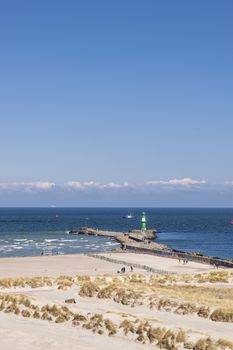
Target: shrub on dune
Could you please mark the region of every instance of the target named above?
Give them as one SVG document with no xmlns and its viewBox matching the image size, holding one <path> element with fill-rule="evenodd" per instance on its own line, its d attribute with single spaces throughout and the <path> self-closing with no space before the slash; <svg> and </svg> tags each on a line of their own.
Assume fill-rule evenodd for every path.
<svg viewBox="0 0 233 350">
<path fill-rule="evenodd" d="M 219 339 L 216 344 L 218 347 L 219 348 L 223 350 L 233 350 L 233 342 L 230 341 L 225 339 Z"/>
<path fill-rule="evenodd" d="M 198 311 L 197 314 L 199 317 L 208 318 L 210 313 L 210 309 L 209 307 L 201 306 Z"/>
<path fill-rule="evenodd" d="M 92 297 L 96 296 L 96 295 L 100 290 L 101 289 L 97 286 L 98 285 L 92 282 L 87 282 L 83 284 L 79 292 L 79 295 L 83 297 Z"/>
<path fill-rule="evenodd" d="M 177 349 L 175 345 L 176 343 L 176 333 L 171 330 L 166 330 L 164 334 L 160 340 L 159 338 L 157 345 L 162 348 L 164 348 L 168 350 L 173 350 Z"/>
<path fill-rule="evenodd" d="M 108 335 L 115 335 L 117 333 L 117 329 L 113 322 L 109 319 L 105 319 L 104 322 L 105 327 L 108 331 L 109 332 Z"/>
<path fill-rule="evenodd" d="M 104 323 L 103 316 L 100 314 L 94 314 L 90 319 L 89 321 L 83 324 L 83 328 L 85 328 L 91 330 L 95 333 L 96 331 L 97 333 L 99 329 L 103 329 L 104 325 Z"/>
<path fill-rule="evenodd" d="M 27 317 L 27 318 L 31 316 L 31 315 L 30 311 L 29 311 L 25 309 L 26 310 L 22 310 L 21 313 L 23 317 Z"/>
<path fill-rule="evenodd" d="M 73 315 L 72 325 L 73 324 L 74 326 L 78 326 L 82 323 L 80 322 L 83 322 L 87 321 L 87 318 L 81 314 L 77 313 Z"/>
<path fill-rule="evenodd" d="M 123 328 L 124 333 L 126 336 L 129 332 L 134 333 L 135 333 L 135 328 L 134 324 L 130 321 L 129 320 L 125 320 L 120 324 L 119 328 Z"/>
<path fill-rule="evenodd" d="M 38 311 L 34 311 L 33 316 L 33 318 L 38 319 L 40 319 L 40 313 Z"/>
<path fill-rule="evenodd" d="M 198 340 L 194 346 L 194 350 L 217 350 L 217 347 L 214 341 L 209 337 L 208 338 L 200 339 Z"/>
<path fill-rule="evenodd" d="M 197 312 L 197 306 L 195 304 L 191 303 L 183 303 L 181 304 L 180 304 L 178 308 L 175 311 L 175 313 L 184 315 L 188 314 L 192 314 L 196 312 Z"/>
<path fill-rule="evenodd" d="M 25 306 L 26 307 L 30 307 L 31 306 L 31 302 L 30 299 L 29 299 L 26 297 L 22 296 L 21 298 L 20 296 L 19 303 L 20 304 L 21 304 Z"/>
<path fill-rule="evenodd" d="M 5 309 L 5 301 L 3 300 L 0 305 L 0 311 L 1 311 Z"/>
<path fill-rule="evenodd" d="M 52 321 L 52 317 L 47 313 L 49 312 L 44 311 L 46 312 L 43 312 L 42 316 L 41 314 L 41 319 L 43 320 Z"/>
<path fill-rule="evenodd" d="M 55 320 L 56 323 L 62 323 L 67 321 L 66 317 L 65 317 L 61 315 L 59 315 Z"/>
<path fill-rule="evenodd" d="M 177 343 L 186 343 L 186 341 L 187 341 L 185 332 L 182 330 L 181 330 L 177 333 L 176 338 L 177 339 L 175 339 Z"/>
<path fill-rule="evenodd" d="M 41 312 L 49 312 L 50 310 L 50 308 L 48 304 L 47 304 L 43 306 L 42 305 Z"/>
<path fill-rule="evenodd" d="M 163 330 L 160 328 L 159 327 L 155 328 L 149 327 L 149 329 L 147 331 L 147 336 L 149 340 L 150 343 L 154 343 L 156 341 L 157 343 L 161 342 L 161 340 L 164 334 L 164 330 Z"/>
<path fill-rule="evenodd" d="M 178 301 L 170 299 L 162 298 L 163 299 L 159 299 L 159 302 L 158 300 L 156 307 L 157 305 L 158 310 L 161 310 L 170 311 L 175 308 L 179 305 Z M 151 308 L 155 305 L 151 303 L 150 306 Z"/>
<path fill-rule="evenodd" d="M 143 303 L 139 301 L 141 294 L 137 292 L 129 290 L 125 290 L 124 288 L 119 288 L 116 292 L 114 299 L 115 302 L 120 303 L 124 305 L 132 305 L 130 306 L 140 305 Z"/>
<path fill-rule="evenodd" d="M 90 276 L 82 275 L 83 276 L 78 276 L 76 277 L 78 282 L 81 283 L 90 282 L 91 280 Z"/>
<path fill-rule="evenodd" d="M 111 285 L 106 287 L 105 287 L 100 290 L 97 295 L 97 297 L 103 299 L 107 299 L 111 298 L 115 288 L 115 287 Z"/>
<path fill-rule="evenodd" d="M 215 309 L 210 316 L 210 319 L 214 321 L 227 322 L 233 322 L 233 311 L 229 310 L 219 309 Z"/>
<path fill-rule="evenodd" d="M 81 321 L 85 321 L 88 319 L 86 317 L 81 314 L 78 313 L 74 314 L 73 319 L 73 320 L 78 321 L 76 320 Z"/>
</svg>

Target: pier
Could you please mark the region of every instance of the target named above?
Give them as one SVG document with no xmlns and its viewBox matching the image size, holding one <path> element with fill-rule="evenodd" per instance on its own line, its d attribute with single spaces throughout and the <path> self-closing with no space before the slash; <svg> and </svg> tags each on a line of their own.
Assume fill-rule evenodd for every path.
<svg viewBox="0 0 233 350">
<path fill-rule="evenodd" d="M 157 236 L 157 231 L 154 229 L 137 230 L 133 230 L 128 232 L 120 232 L 114 231 L 102 230 L 86 227 L 82 227 L 79 229 L 70 231 L 69 234 L 86 235 L 90 235 L 110 237 L 114 239 L 121 244 L 121 249 L 118 248 L 117 251 L 123 252 L 121 253 L 128 252 L 154 255 L 175 259 L 186 259 L 189 261 L 197 262 L 212 265 L 216 267 L 220 267 L 233 268 L 233 261 L 231 260 L 223 259 L 215 257 L 207 256 L 197 253 L 191 253 L 179 251 L 170 248 L 165 245 L 157 243 L 153 241 Z"/>
<path fill-rule="evenodd" d="M 191 252 L 193 253 L 179 251 L 172 249 L 165 245 L 157 243 L 154 241 L 157 237 L 157 229 L 147 229 L 147 224 L 146 213 L 142 211 L 141 220 L 141 229 L 136 230 L 132 230 L 128 232 L 122 232 L 103 230 L 96 229 L 88 227 L 82 227 L 77 230 L 73 230 L 69 231 L 70 234 L 87 235 L 103 236 L 110 237 L 114 239 L 121 244 L 121 249 L 116 249 L 116 251 L 137 253 L 154 255 L 164 257 L 186 261 L 186 262 L 190 261 L 202 263 L 211 265 L 216 268 L 221 267 L 233 268 L 233 260 L 221 259 L 217 257 L 205 256 L 199 253 Z"/>
<path fill-rule="evenodd" d="M 102 230 L 86 227 L 82 227 L 77 230 L 73 230 L 69 232 L 71 234 L 86 235 L 103 236 L 110 237 L 114 239 L 121 244 L 123 250 L 130 246 L 136 248 L 134 249 L 141 248 L 145 248 L 143 247 L 148 246 L 152 249 L 168 250 L 171 251 L 167 246 L 157 243 L 153 241 L 157 236 L 157 232 L 155 229 L 145 230 L 134 230 L 127 232 L 110 231 L 106 230 Z"/>
</svg>

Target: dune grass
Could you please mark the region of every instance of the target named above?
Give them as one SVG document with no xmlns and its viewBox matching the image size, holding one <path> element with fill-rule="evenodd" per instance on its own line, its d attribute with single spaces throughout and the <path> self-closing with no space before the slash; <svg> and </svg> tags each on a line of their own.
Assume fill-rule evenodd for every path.
<svg viewBox="0 0 233 350">
<path fill-rule="evenodd" d="M 177 330 L 158 327 L 154 327 L 148 320 L 133 319 L 133 317 L 126 315 L 122 315 L 116 324 L 109 318 L 105 318 L 103 314 L 90 314 L 84 315 L 79 313 L 75 313 L 66 306 L 53 304 L 53 305 L 46 304 L 41 307 L 35 304 L 33 300 L 23 295 L 4 294 L 0 295 L 1 307 L 1 312 L 13 313 L 25 318 L 32 318 L 62 324 L 69 324 L 75 327 L 81 327 L 91 331 L 99 335 L 104 334 L 111 336 L 117 335 L 119 333 L 137 342 L 145 344 L 153 344 L 161 349 L 174 350 L 182 348 L 186 349 L 203 350 L 233 350 L 233 343 L 225 339 L 214 340 L 209 337 L 205 338 L 197 339 L 195 343 L 191 342 L 186 332 L 181 329 Z"/>
</svg>

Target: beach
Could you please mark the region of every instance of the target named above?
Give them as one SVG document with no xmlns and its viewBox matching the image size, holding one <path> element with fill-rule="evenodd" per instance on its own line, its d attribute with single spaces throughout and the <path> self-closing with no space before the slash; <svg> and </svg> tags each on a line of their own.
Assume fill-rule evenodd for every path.
<svg viewBox="0 0 233 350">
<path fill-rule="evenodd" d="M 89 256 L 83 254 L 13 258 L 1 258 L 0 263 L 0 287 L 1 305 L 0 320 L 1 348 L 8 350 L 37 349 L 99 349 L 111 346 L 111 350 L 126 347 L 130 349 L 149 349 L 162 347 L 169 350 L 174 345 L 178 349 L 185 349 L 198 342 L 206 342 L 209 337 L 217 349 L 221 349 L 221 339 L 226 339 L 228 346 L 233 340 L 233 320 L 225 315 L 219 316 L 219 309 L 228 310 L 228 315 L 233 309 L 233 272 L 229 269 L 220 269 L 214 270 L 212 266 L 193 262 L 186 264 L 175 259 L 156 257 L 152 255 L 129 253 L 116 253 L 112 252 Z M 158 269 L 161 273 L 151 273 L 149 268 Z M 125 267 L 125 273 L 119 273 L 122 267 Z M 75 303 L 65 303 L 74 299 Z"/>
<path fill-rule="evenodd" d="M 46 276 L 73 275 L 82 274 L 80 275 L 115 274 L 120 267 L 117 264 L 106 261 L 107 260 L 96 259 L 87 255 L 81 254 L 75 254 L 71 255 L 45 256 L 32 257 L 2 258 L 0 266 L 0 278 L 17 277 Z M 212 266 L 198 263 L 190 262 L 186 265 L 181 262 L 179 263 L 177 259 L 163 258 L 151 255 L 130 253 L 99 253 L 98 256 L 106 257 L 116 259 L 120 261 L 124 260 L 130 264 L 136 263 L 150 267 L 161 269 L 168 272 L 185 273 L 197 273 L 210 271 L 214 270 Z M 134 270 L 138 273 L 145 273 L 145 270 L 139 269 Z"/>
</svg>

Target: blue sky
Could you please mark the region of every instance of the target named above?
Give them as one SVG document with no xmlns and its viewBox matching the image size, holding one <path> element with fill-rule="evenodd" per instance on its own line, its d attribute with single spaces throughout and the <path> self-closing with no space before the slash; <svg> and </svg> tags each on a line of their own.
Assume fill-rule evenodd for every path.
<svg viewBox="0 0 233 350">
<path fill-rule="evenodd" d="M 233 164 L 232 160 L 233 138 L 233 98 L 233 1 L 197 0 L 193 1 L 179 0 L 144 0 L 22 1 L 0 2 L 0 206 L 46 206 L 50 205 L 73 206 L 233 206 Z"/>
</svg>

